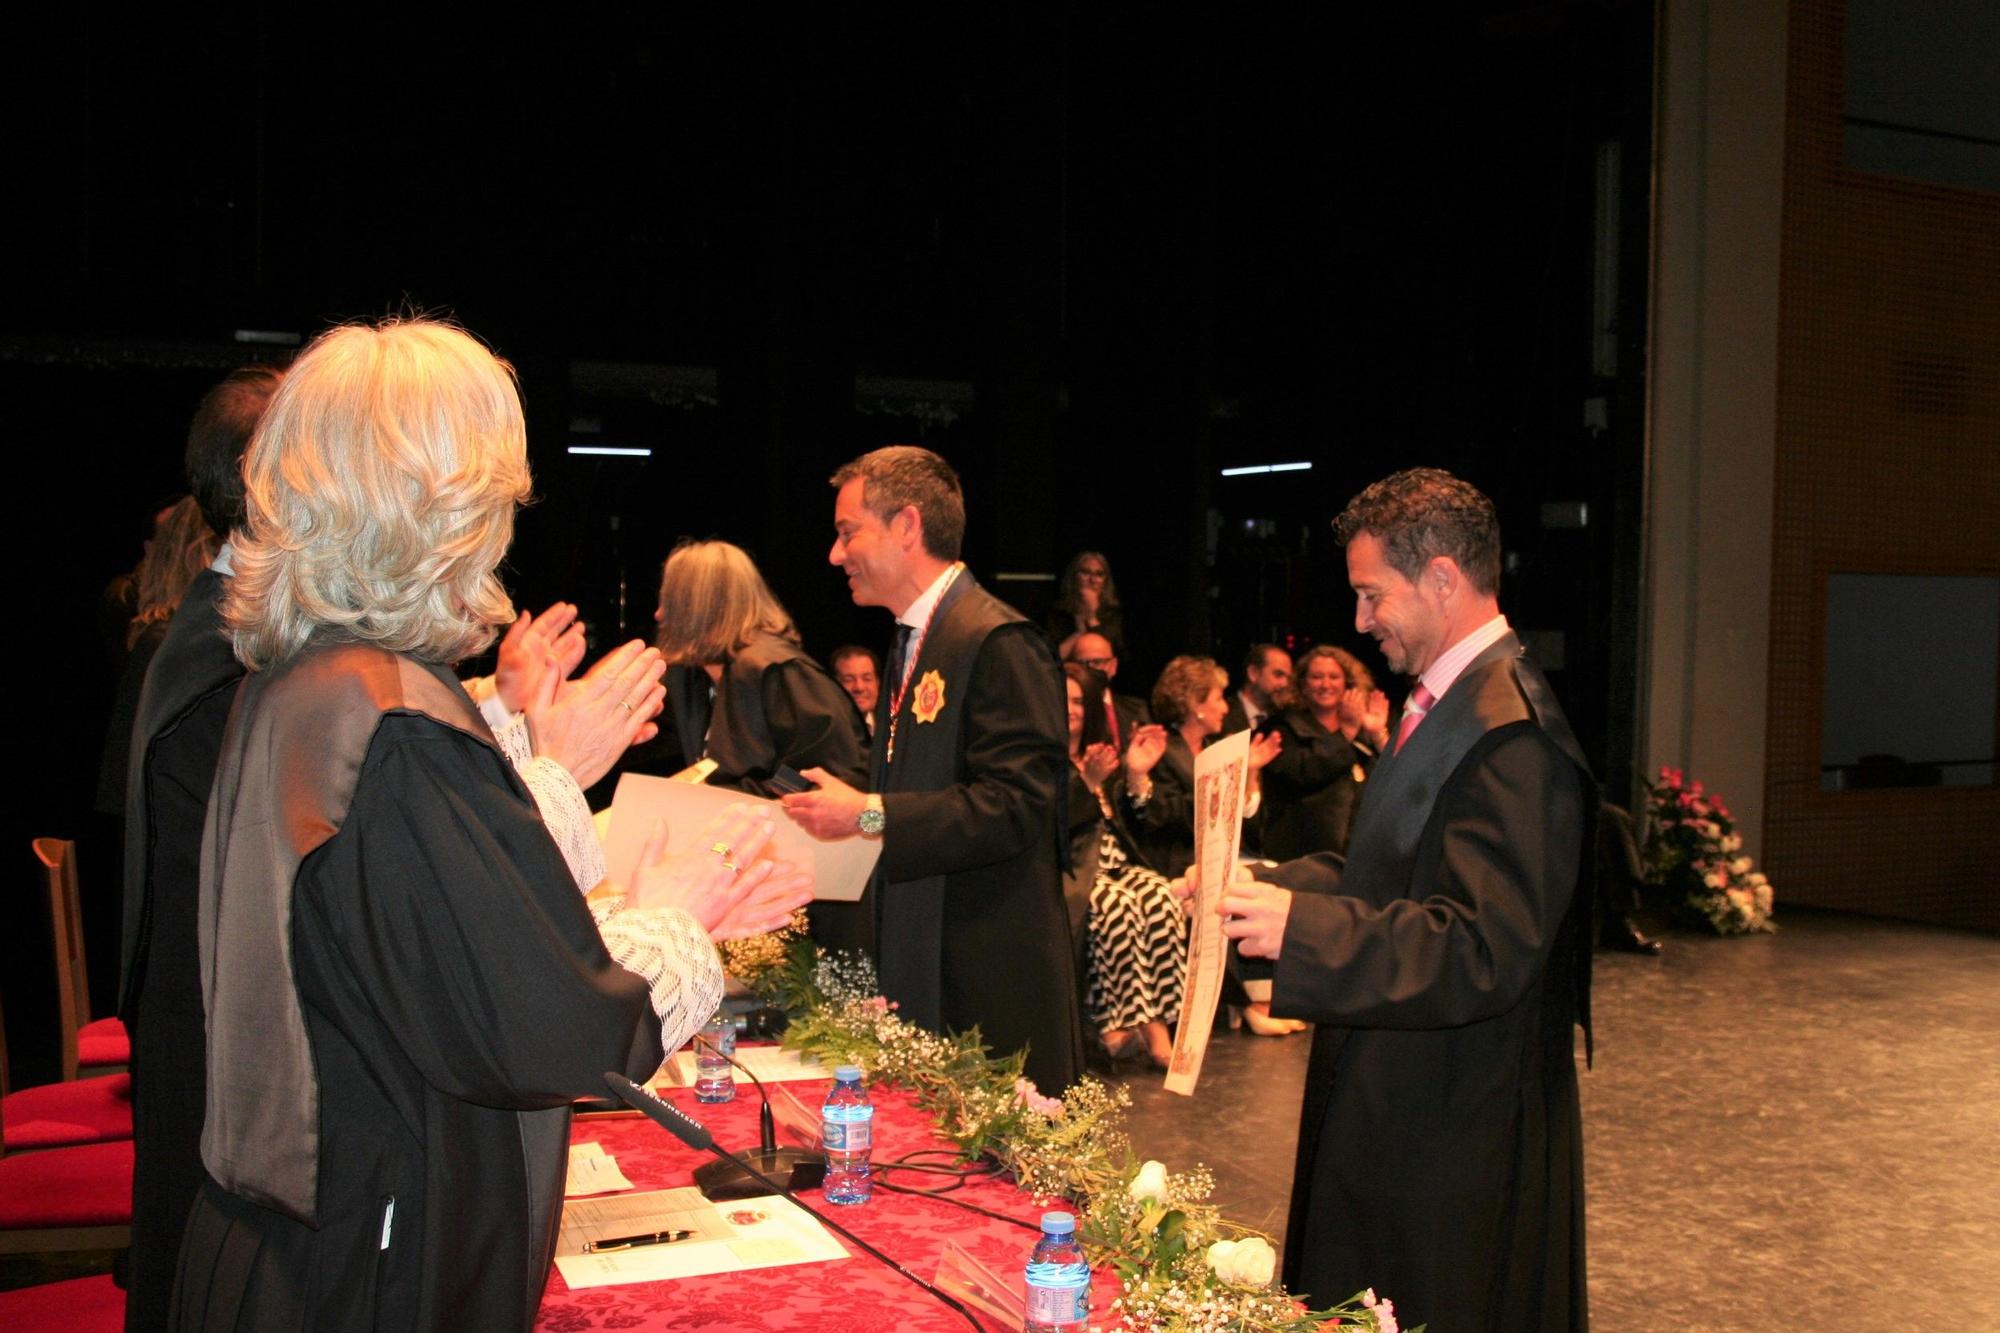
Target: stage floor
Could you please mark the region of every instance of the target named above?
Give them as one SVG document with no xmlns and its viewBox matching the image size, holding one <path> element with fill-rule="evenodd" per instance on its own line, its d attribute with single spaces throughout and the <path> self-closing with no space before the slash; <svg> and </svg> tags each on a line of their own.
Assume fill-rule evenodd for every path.
<svg viewBox="0 0 2000 1333">
<path fill-rule="evenodd" d="M 1773 1329 L 1870 1324 L 2000 1329 L 2000 939 L 1833 913 L 1781 908 L 1778 935 L 1728 940 L 1671 932 L 1659 958 L 1599 953 L 1596 973 L 1597 1067 L 1582 1075 L 1592 1323 L 1602 1333 L 1689 1325 Z M 1218 1032 L 1192 1103 L 1161 1091 L 1158 1075 L 1132 1076 L 1134 1150 L 1180 1169 L 1203 1160 L 1217 1173 L 1218 1197 L 1239 1220 L 1282 1234 L 1307 1042 Z"/>
</svg>

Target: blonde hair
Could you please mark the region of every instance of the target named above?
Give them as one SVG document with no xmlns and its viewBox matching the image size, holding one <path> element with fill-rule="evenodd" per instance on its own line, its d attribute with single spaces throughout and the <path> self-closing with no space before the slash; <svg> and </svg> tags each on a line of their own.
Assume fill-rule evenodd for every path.
<svg viewBox="0 0 2000 1333">
<path fill-rule="evenodd" d="M 244 458 L 246 524 L 236 535 L 223 613 L 239 658 L 253 670 L 285 662 L 317 637 L 366 643 L 445 665 L 484 650 L 515 611 L 493 573 L 511 542 L 514 510 L 530 493 L 524 422 L 513 369 L 461 329 L 429 319 L 335 327 L 303 351 L 273 397 Z"/>
<path fill-rule="evenodd" d="M 1228 673 L 1209 657 L 1184 655 L 1173 658 L 1163 670 L 1152 692 L 1151 705 L 1156 721 L 1170 727 L 1177 727 L 1189 717 L 1212 689 L 1227 688 Z"/>
<path fill-rule="evenodd" d="M 135 644 L 150 625 L 170 619 L 179 606 L 192 582 L 212 561 L 219 547 L 219 540 L 204 519 L 196 501 L 191 497 L 184 497 L 167 511 L 167 517 L 160 523 L 136 574 L 138 610 L 128 630 L 127 645 Z"/>
<path fill-rule="evenodd" d="M 707 665 L 725 662 L 758 634 L 767 633 L 799 645 L 800 637 L 788 613 L 769 588 L 749 554 L 729 542 L 711 541 L 684 541 L 671 552 L 663 566 L 657 646 L 670 665 Z"/>
<path fill-rule="evenodd" d="M 1369 669 L 1350 651 L 1333 644 L 1318 644 L 1297 660 L 1296 679 L 1302 684 L 1310 663 L 1317 658 L 1331 659 L 1341 666 L 1348 689 L 1375 690 L 1375 682 Z"/>
</svg>

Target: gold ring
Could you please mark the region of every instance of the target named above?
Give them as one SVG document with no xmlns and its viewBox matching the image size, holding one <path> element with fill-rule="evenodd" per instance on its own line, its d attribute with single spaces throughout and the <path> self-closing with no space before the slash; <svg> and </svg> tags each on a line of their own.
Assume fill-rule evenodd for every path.
<svg viewBox="0 0 2000 1333">
<path fill-rule="evenodd" d="M 722 867 L 734 873 L 738 871 L 738 864 L 724 857 L 720 862 Z"/>
<path fill-rule="evenodd" d="M 711 845 L 710 851 L 725 860 L 734 852 L 732 846 L 726 842 L 719 841 Z"/>
<path fill-rule="evenodd" d="M 634 711 L 633 706 L 629 701 L 621 701 L 621 706 L 628 715 Z"/>
</svg>

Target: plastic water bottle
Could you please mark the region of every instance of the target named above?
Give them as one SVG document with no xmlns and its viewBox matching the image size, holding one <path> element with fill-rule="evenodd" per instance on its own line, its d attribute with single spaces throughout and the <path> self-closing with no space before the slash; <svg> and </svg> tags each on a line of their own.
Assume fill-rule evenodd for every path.
<svg viewBox="0 0 2000 1333">
<path fill-rule="evenodd" d="M 826 1202 L 840 1204 L 865 1204 L 872 1195 L 871 1168 L 873 1107 L 861 1082 L 861 1069 L 852 1065 L 840 1065 L 835 1072 L 836 1082 L 823 1105 L 822 1142 L 828 1162 L 823 1190 Z"/>
<path fill-rule="evenodd" d="M 1023 1333 L 1081 1333 L 1087 1327 L 1091 1282 L 1090 1269 L 1075 1236 L 1076 1220 L 1070 1212 L 1050 1211 L 1042 1215 L 1042 1237 L 1033 1250 L 1026 1269 L 1026 1315 Z"/>
<path fill-rule="evenodd" d="M 725 1009 L 719 1009 L 703 1027 L 695 1042 L 696 1073 L 695 1092 L 697 1102 L 705 1103 L 723 1103 L 733 1100 L 736 1092 L 731 1065 L 726 1057 L 735 1053 L 736 1037 L 734 1023 Z"/>
</svg>

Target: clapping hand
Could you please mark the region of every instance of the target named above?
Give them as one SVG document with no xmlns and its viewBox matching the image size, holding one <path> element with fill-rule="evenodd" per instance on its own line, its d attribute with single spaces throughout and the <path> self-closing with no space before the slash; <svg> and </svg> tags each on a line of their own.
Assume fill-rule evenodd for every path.
<svg viewBox="0 0 2000 1333">
<path fill-rule="evenodd" d="M 1165 727 L 1159 724 L 1147 724 L 1135 728 L 1124 757 L 1124 762 L 1128 779 L 1136 780 L 1147 776 L 1164 755 L 1169 741 Z"/>
<path fill-rule="evenodd" d="M 509 713 L 519 712 L 537 698 L 545 674 L 553 669 L 558 680 L 566 680 L 581 662 L 586 649 L 584 627 L 573 604 L 557 602 L 537 617 L 523 610 L 499 644 L 494 681 L 495 694 Z"/>
<path fill-rule="evenodd" d="M 659 651 L 634 640 L 607 654 L 578 681 L 565 681 L 554 649 L 546 653 L 536 692 L 525 707 L 536 756 L 552 758 L 570 772 L 580 786 L 588 787 L 602 777 L 630 745 L 650 739 L 659 731 L 653 720 L 664 704 L 664 662 Z"/>
<path fill-rule="evenodd" d="M 1282 736 L 1276 729 L 1254 735 L 1249 745 L 1248 754 L 1250 769 L 1253 774 L 1265 767 L 1281 753 L 1283 747 Z"/>
<path fill-rule="evenodd" d="M 1379 689 L 1371 691 L 1356 687 L 1344 691 L 1339 704 L 1339 715 L 1342 721 L 1356 728 L 1356 733 L 1379 745 L 1386 740 L 1389 705 L 1388 695 Z"/>
<path fill-rule="evenodd" d="M 628 908 L 676 907 L 688 912 L 714 940 L 722 941 L 762 934 L 785 925 L 794 911 L 811 900 L 813 881 L 810 870 L 764 856 L 774 834 L 771 808 L 735 803 L 704 828 L 687 850 L 668 860 L 666 825 L 658 820 L 642 852 Z"/>
<path fill-rule="evenodd" d="M 1120 761 L 1116 748 L 1107 743 L 1098 743 L 1087 747 L 1078 760 L 1078 766 L 1086 784 L 1093 793 L 1099 792 L 1104 782 L 1118 768 Z"/>
</svg>

